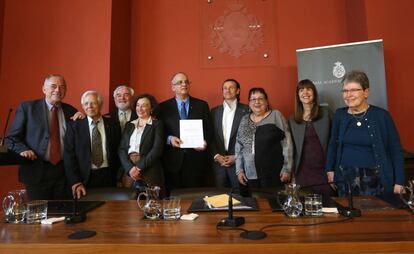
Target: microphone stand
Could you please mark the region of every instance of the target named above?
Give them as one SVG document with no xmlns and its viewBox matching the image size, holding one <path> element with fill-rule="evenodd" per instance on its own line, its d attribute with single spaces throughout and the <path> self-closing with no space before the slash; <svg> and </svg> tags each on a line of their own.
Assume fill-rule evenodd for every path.
<svg viewBox="0 0 414 254">
<path fill-rule="evenodd" d="M 234 217 L 233 214 L 233 200 L 232 202 L 233 196 L 232 198 L 233 187 L 230 191 L 229 195 L 228 206 L 228 217 L 221 220 L 221 224 L 222 226 L 237 227 L 244 224 L 245 222 L 245 218 L 243 217 Z"/>
<path fill-rule="evenodd" d="M 71 224 L 78 223 L 86 221 L 86 213 L 78 211 L 78 199 L 76 193 L 77 189 L 83 184 L 79 184 L 79 185 L 75 187 L 73 198 L 73 210 L 72 215 L 68 216 L 64 219 L 67 224 Z"/>
<path fill-rule="evenodd" d="M 348 180 L 347 182 L 348 190 L 348 207 L 344 207 L 341 209 L 339 211 L 340 214 L 347 217 L 360 217 L 361 215 L 361 210 L 353 207 L 353 193 L 352 189 L 351 184 Z"/>
<path fill-rule="evenodd" d="M 346 184 L 348 188 L 348 207 L 342 207 L 338 208 L 339 213 L 344 216 L 349 217 L 360 217 L 361 215 L 361 210 L 353 207 L 353 195 L 352 186 L 350 182 L 351 181 L 346 181 Z M 302 188 L 306 188 L 320 186 L 326 185 L 328 184 L 343 183 L 343 181 L 335 181 L 333 182 L 329 182 L 325 183 L 315 184 L 304 186 L 302 186 Z"/>
</svg>

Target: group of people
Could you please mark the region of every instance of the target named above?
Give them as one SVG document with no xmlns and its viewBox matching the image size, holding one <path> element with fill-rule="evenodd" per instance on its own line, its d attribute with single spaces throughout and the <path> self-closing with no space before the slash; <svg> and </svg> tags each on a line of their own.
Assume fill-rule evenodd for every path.
<svg viewBox="0 0 414 254">
<path fill-rule="evenodd" d="M 142 183 L 160 186 L 165 196 L 173 189 L 205 186 L 209 173 L 214 171 L 214 182 L 216 187 L 230 187 L 243 194 L 250 189 L 275 188 L 291 181 L 325 195 L 346 195 L 350 186 L 356 195 L 376 195 L 386 193 L 398 193 L 403 191 L 404 175 L 402 150 L 397 130 L 388 112 L 367 102 L 369 94 L 369 80 L 365 73 L 358 71 L 351 71 L 344 76 L 342 83 L 342 96 L 347 107 L 337 109 L 334 115 L 327 107 L 320 106 L 316 86 L 309 80 L 302 80 L 297 85 L 295 99 L 295 112 L 287 121 L 279 111 L 271 108 L 266 90 L 259 87 L 251 88 L 248 94 L 248 105 L 240 103 L 240 84 L 234 79 L 226 79 L 222 85 L 223 103 L 210 111 L 207 102 L 189 95 L 191 83 L 186 73 L 180 72 L 173 75 L 171 85 L 174 97 L 159 104 L 151 94 L 140 94 L 134 99 L 134 90 L 124 84 L 116 88 L 113 95 L 117 110 L 105 115 L 101 113 L 103 97 L 97 91 L 86 91 L 81 98 L 83 113 L 77 111 L 74 107 L 63 102 L 67 88 L 64 76 L 53 74 L 46 77 L 43 85 L 44 99 L 23 102 L 18 108 L 6 141 L 10 149 L 28 159 L 19 169 L 19 180 L 25 185 L 30 199 L 65 199 L 73 195 L 79 197 L 87 194 L 89 189 L 100 187 L 137 187 Z M 181 148 L 180 120 L 202 119 L 204 144 L 196 148 Z"/>
</svg>

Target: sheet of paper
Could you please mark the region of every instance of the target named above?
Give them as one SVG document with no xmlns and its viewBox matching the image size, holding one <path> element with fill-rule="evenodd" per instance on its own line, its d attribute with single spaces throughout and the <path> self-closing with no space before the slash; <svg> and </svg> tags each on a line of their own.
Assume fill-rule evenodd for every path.
<svg viewBox="0 0 414 254">
<path fill-rule="evenodd" d="M 181 144 L 181 148 L 194 148 L 203 147 L 204 143 L 203 131 L 203 127 L 202 120 L 200 119 L 190 119 L 188 120 L 180 120 L 180 139 L 184 142 Z"/>
</svg>

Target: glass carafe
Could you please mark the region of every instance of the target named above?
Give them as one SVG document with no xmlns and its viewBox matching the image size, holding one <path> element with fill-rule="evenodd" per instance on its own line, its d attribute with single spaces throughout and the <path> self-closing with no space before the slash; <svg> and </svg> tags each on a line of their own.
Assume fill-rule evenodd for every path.
<svg viewBox="0 0 414 254">
<path fill-rule="evenodd" d="M 22 190 L 14 190 L 9 192 L 7 196 L 3 199 L 3 208 L 5 217 L 5 221 L 9 223 L 24 223 L 25 221 L 27 210 L 27 203 L 28 199 L 27 194 L 25 189 L 20 189 Z"/>
<path fill-rule="evenodd" d="M 140 193 L 137 198 L 138 206 L 142 209 L 144 213 L 144 218 L 152 220 L 156 220 L 160 218 L 162 213 L 161 208 L 161 206 L 159 198 L 160 187 L 158 186 L 147 186 L 145 192 Z M 145 200 L 141 200 L 141 199 L 144 195 L 145 196 Z"/>
<path fill-rule="evenodd" d="M 295 218 L 300 216 L 303 208 L 302 202 L 301 204 L 298 193 L 300 186 L 294 183 L 288 183 L 290 184 L 285 184 L 285 190 L 278 193 L 278 201 L 281 206 L 288 217 Z M 282 198 L 283 202 L 281 201 L 281 197 L 284 197 Z"/>
</svg>

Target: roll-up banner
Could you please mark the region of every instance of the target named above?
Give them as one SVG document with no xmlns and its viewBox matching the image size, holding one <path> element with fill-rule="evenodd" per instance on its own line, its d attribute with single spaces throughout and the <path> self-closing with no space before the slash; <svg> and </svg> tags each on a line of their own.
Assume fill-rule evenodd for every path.
<svg viewBox="0 0 414 254">
<path fill-rule="evenodd" d="M 370 95 L 368 101 L 371 104 L 387 109 L 387 99 L 385 73 L 383 50 L 383 39 L 335 45 L 302 49 L 296 50 L 298 67 L 298 80 L 309 79 L 313 81 L 317 88 L 320 98 L 321 105 L 327 105 L 334 111 L 336 108 L 345 106 L 341 93 L 342 87 L 341 81 L 345 73 L 352 70 L 360 70 L 366 73 L 370 82 Z"/>
</svg>

